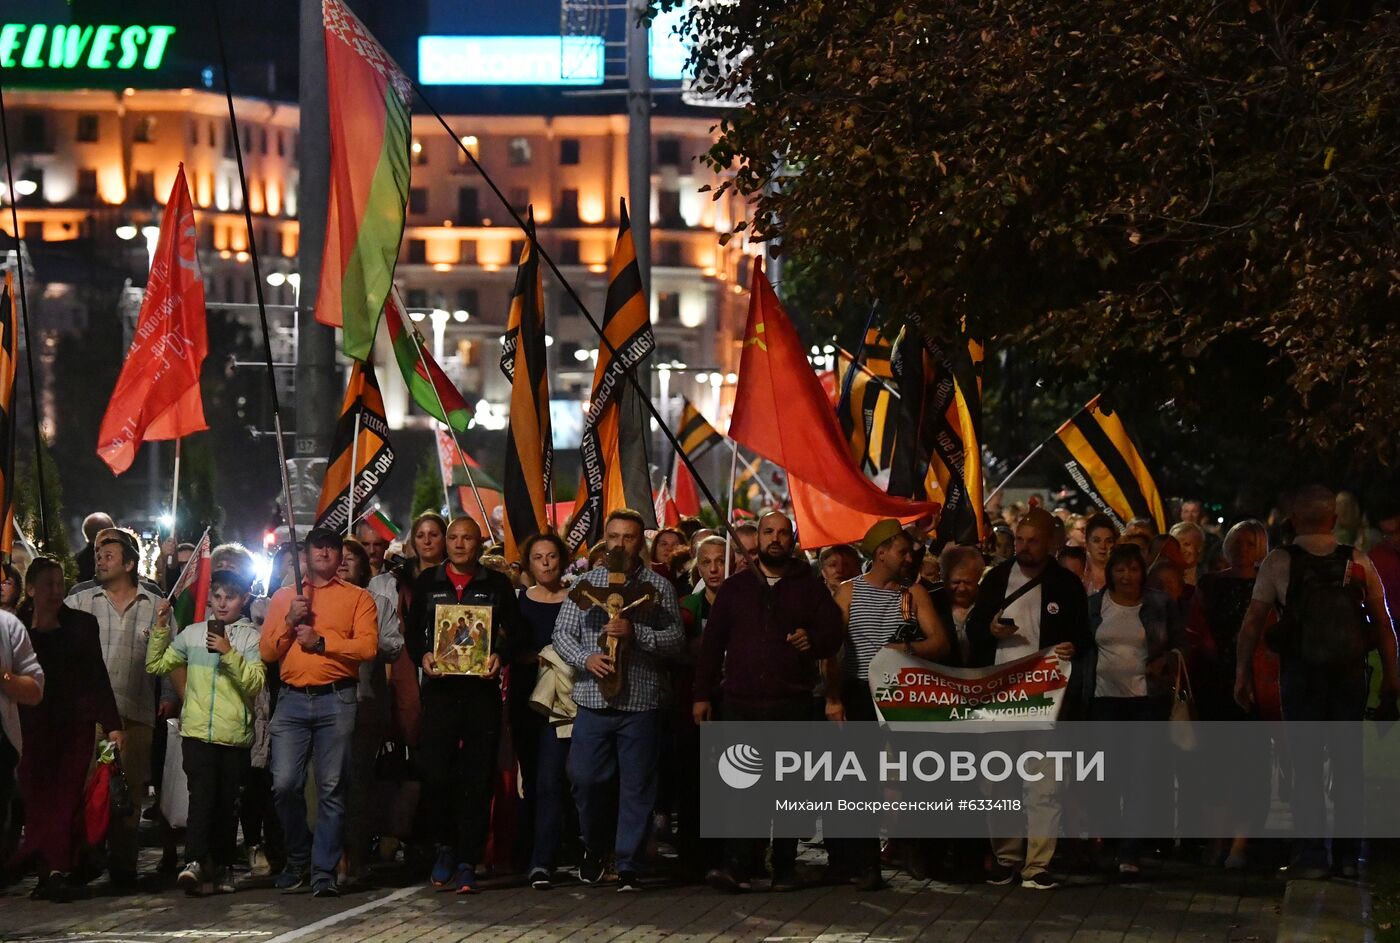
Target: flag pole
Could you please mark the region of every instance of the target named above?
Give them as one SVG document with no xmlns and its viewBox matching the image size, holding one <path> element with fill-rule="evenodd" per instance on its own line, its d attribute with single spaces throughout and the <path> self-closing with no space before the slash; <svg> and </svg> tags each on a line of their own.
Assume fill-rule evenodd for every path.
<svg viewBox="0 0 1400 943">
<path fill-rule="evenodd" d="M 726 503 L 726 516 L 724 522 L 726 533 L 726 542 L 725 577 L 729 578 L 732 556 L 732 543 L 735 535 L 729 521 L 733 514 L 734 491 L 734 482 L 737 469 L 738 447 L 737 442 L 731 439 L 731 461 L 728 480 L 728 495 Z"/>
<path fill-rule="evenodd" d="M 1094 406 L 1098 402 L 1099 396 L 1095 396 L 1087 405 L 1060 425 L 1052 435 L 1046 438 L 1013 469 L 984 499 L 983 510 L 989 507 L 992 501 L 1018 473 L 1022 470 L 1062 431 L 1073 422 L 1074 417 Z"/>
<path fill-rule="evenodd" d="M 851 357 L 852 369 L 848 369 L 847 373 L 842 383 L 837 408 L 838 415 L 844 415 L 849 407 L 850 395 L 854 377 L 854 368 L 858 363 L 865 350 L 867 337 L 875 321 L 879 303 L 878 297 L 873 304 L 864 329 L 861 334 L 855 353 Z"/>
<path fill-rule="evenodd" d="M 257 249 L 240 137 L 231 87 L 231 77 L 221 20 L 219 0 L 210 0 L 218 45 L 225 93 L 242 197 L 249 253 L 253 271 L 253 280 L 262 334 L 274 427 L 274 436 L 278 455 L 290 544 L 295 548 L 297 539 L 290 478 L 288 470 L 275 372 L 259 257 Z M 299 555 L 294 552 L 290 555 L 295 585 L 300 590 L 302 579 Z"/>
<path fill-rule="evenodd" d="M 357 407 L 354 419 L 349 484 L 347 491 L 347 515 L 346 536 L 352 536 L 355 519 L 354 510 L 354 491 L 358 462 L 358 440 L 360 431 L 361 415 L 361 410 Z"/>
<path fill-rule="evenodd" d="M 178 490 L 180 477 L 181 437 L 176 437 L 175 442 L 172 495 L 170 515 L 171 522 L 170 529 L 170 537 L 172 541 L 177 541 Z M 178 554 L 178 541 L 175 553 L 168 556 L 166 560 L 167 574 L 176 561 Z"/>
<path fill-rule="evenodd" d="M 3 82 L 0 82 L 0 135 L 3 139 L 12 228 L 15 245 L 15 257 L 18 276 L 19 306 L 24 330 L 25 348 L 33 434 L 35 446 L 35 469 L 39 502 L 38 515 L 43 551 L 49 551 L 49 531 L 47 525 L 47 502 L 39 418 L 39 401 L 37 397 L 33 353 L 34 345 L 28 312 L 21 236 L 17 213 L 17 204 L 7 119 L 4 105 Z M 13 484 L 7 481 L 5 487 L 12 490 Z"/>
<path fill-rule="evenodd" d="M 489 515 L 464 453 L 449 422 L 444 422 L 457 454 L 459 460 L 468 478 L 468 482 L 482 516 L 483 524 L 492 542 L 496 541 L 496 535 L 489 519 Z M 445 420 L 447 413 L 436 383 L 432 382 L 432 374 L 427 364 L 425 343 L 421 333 L 414 327 L 410 326 L 425 376 L 433 390 L 441 413 Z M 447 485 L 444 475 L 444 488 L 446 493 Z M 450 511 L 450 496 L 448 503 Z"/>
<path fill-rule="evenodd" d="M 420 99 L 441 126 L 451 137 L 469 164 L 473 167 L 497 198 L 506 212 L 531 242 L 533 249 L 547 265 L 573 303 L 599 337 L 600 343 L 623 369 L 623 374 L 673 447 L 682 454 L 682 459 L 708 503 L 718 516 L 722 513 L 720 502 L 709 488 L 690 459 L 682 453 L 679 439 L 663 419 L 645 387 L 638 380 L 634 368 L 619 357 L 618 351 L 577 291 L 564 275 L 554 260 L 543 248 L 520 214 L 494 180 L 428 97 L 419 83 L 409 78 L 410 83 Z M 727 532 L 730 528 L 729 520 L 722 520 Z"/>
</svg>

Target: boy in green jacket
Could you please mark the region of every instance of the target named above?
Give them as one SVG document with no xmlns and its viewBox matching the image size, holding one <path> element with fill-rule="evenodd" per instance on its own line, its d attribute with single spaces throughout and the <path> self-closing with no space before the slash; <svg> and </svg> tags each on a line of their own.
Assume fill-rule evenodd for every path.
<svg viewBox="0 0 1400 943">
<path fill-rule="evenodd" d="M 213 618 L 189 625 L 172 640 L 168 624 L 170 603 L 162 602 L 147 648 L 146 670 L 164 676 L 179 666 L 187 666 L 186 690 L 181 715 L 183 765 L 189 789 L 185 866 L 177 882 L 191 895 L 213 889 L 225 894 L 234 890 L 229 867 L 234 859 L 237 819 L 234 813 L 238 789 L 246 777 L 253 739 L 253 705 L 265 682 L 265 667 L 258 652 L 259 634 L 251 621 L 242 615 L 251 590 L 245 576 L 235 571 L 212 572 L 209 592 Z"/>
</svg>

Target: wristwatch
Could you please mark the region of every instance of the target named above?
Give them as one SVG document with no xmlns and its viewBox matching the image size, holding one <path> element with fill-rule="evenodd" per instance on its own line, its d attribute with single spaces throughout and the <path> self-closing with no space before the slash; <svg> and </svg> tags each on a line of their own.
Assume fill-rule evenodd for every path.
<svg viewBox="0 0 1400 943">
<path fill-rule="evenodd" d="M 8 684 L 12 681 L 14 677 L 10 671 L 6 671 L 0 674 L 0 683 Z"/>
<path fill-rule="evenodd" d="M 317 640 L 312 647 L 312 651 L 317 654 L 324 654 L 326 647 L 325 636 L 318 636 Z"/>
</svg>

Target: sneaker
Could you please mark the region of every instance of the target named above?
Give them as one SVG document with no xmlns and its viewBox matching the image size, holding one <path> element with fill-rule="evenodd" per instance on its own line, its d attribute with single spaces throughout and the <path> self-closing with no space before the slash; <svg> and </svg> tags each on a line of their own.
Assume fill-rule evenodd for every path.
<svg viewBox="0 0 1400 943">
<path fill-rule="evenodd" d="M 213 880 L 212 892 L 219 894 L 228 894 L 233 893 L 237 890 L 231 868 L 219 868 Z"/>
<path fill-rule="evenodd" d="M 542 868 L 537 868 L 530 871 L 528 878 L 531 887 L 536 890 L 550 890 L 552 887 L 552 880 L 549 872 Z"/>
<path fill-rule="evenodd" d="M 73 890 L 68 881 L 68 875 L 57 872 L 53 872 L 40 878 L 29 896 L 33 900 L 42 900 L 59 903 L 69 902 L 73 896 Z"/>
<path fill-rule="evenodd" d="M 1046 872 L 1042 872 L 1030 877 L 1023 876 L 1021 880 L 1021 887 L 1034 890 L 1052 890 L 1059 886 L 1058 882 Z"/>
<path fill-rule="evenodd" d="M 641 890 L 641 885 L 639 877 L 635 872 L 629 871 L 620 871 L 618 877 L 618 892 L 636 892 Z"/>
<path fill-rule="evenodd" d="M 1014 868 L 997 862 L 987 873 L 985 883 L 995 886 L 1009 886 L 1018 879 L 1020 873 Z"/>
<path fill-rule="evenodd" d="M 187 893 L 192 895 L 198 892 L 200 885 L 204 883 L 204 876 L 199 862 L 189 862 L 180 872 L 176 880 L 177 886 Z"/>
<path fill-rule="evenodd" d="M 716 868 L 708 871 L 705 877 L 706 883 L 717 890 L 728 893 L 740 893 L 749 891 L 751 886 L 748 881 L 737 878 L 729 868 Z"/>
<path fill-rule="evenodd" d="M 430 882 L 435 889 L 446 889 L 450 886 L 453 876 L 458 869 L 455 852 L 448 846 L 438 846 L 436 858 L 430 876 Z"/>
<path fill-rule="evenodd" d="M 604 865 L 602 859 L 595 857 L 585 849 L 578 871 L 579 880 L 583 883 L 589 885 L 596 884 L 604 877 Z"/>
<path fill-rule="evenodd" d="M 283 870 L 274 881 L 274 887 L 280 891 L 289 892 L 304 888 L 309 882 L 309 874 L 304 871 Z"/>
<path fill-rule="evenodd" d="M 313 896 L 319 898 L 326 898 L 331 899 L 340 897 L 342 892 L 338 884 L 330 879 L 323 879 L 316 882 L 313 887 Z"/>
<path fill-rule="evenodd" d="M 247 858 L 249 873 L 254 877 L 267 877 L 271 872 L 271 867 L 263 846 L 258 845 L 248 848 Z"/>
<path fill-rule="evenodd" d="M 469 894 L 476 893 L 478 889 L 477 879 L 474 868 L 467 864 L 459 864 L 453 877 L 452 884 L 457 894 Z"/>
</svg>

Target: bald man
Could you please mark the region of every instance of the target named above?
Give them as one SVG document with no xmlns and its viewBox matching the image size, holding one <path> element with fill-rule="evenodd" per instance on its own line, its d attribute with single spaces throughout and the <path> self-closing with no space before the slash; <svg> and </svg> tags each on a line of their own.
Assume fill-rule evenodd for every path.
<svg viewBox="0 0 1400 943">
<path fill-rule="evenodd" d="M 446 531 L 447 561 L 420 574 L 414 585 L 406 642 L 413 657 L 425 673 L 421 697 L 422 715 L 418 762 L 424 778 L 424 807 L 434 816 L 439 842 L 430 879 L 435 888 L 469 895 L 477 890 L 476 865 L 484 860 L 492 790 L 501 731 L 502 707 L 499 674 L 524 631 L 513 587 L 507 576 L 481 566 L 482 533 L 478 524 L 467 516 L 452 520 Z M 479 621 L 489 632 L 489 653 L 479 674 L 451 673 L 447 664 L 439 664 L 435 630 L 444 621 L 454 626 L 462 615 L 456 606 L 474 607 L 467 623 L 475 629 Z"/>
</svg>

